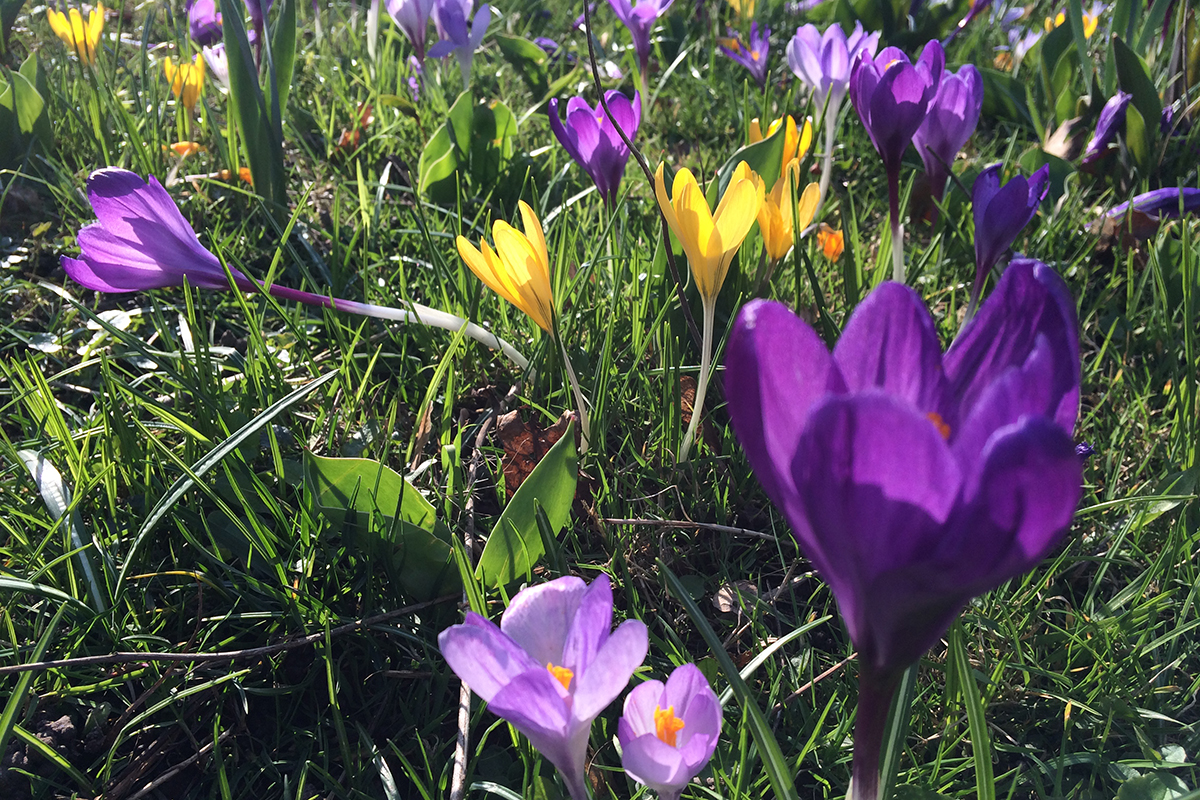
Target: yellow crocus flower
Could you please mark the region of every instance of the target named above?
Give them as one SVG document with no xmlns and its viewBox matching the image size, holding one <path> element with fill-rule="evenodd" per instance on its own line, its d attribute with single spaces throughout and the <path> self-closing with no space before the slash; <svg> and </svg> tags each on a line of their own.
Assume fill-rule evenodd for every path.
<svg viewBox="0 0 1200 800">
<path fill-rule="evenodd" d="M 193 141 L 180 141 L 169 145 L 163 145 L 164 152 L 172 152 L 182 158 L 200 153 L 208 150 L 202 145 Z"/>
<path fill-rule="evenodd" d="M 1084 12 L 1082 18 L 1085 38 L 1088 39 L 1093 35 L 1098 26 L 1099 20 L 1098 14 L 1091 14 Z M 1049 32 L 1062 25 L 1066 22 L 1065 12 L 1060 11 L 1053 18 L 1049 17 L 1045 17 L 1045 31 Z"/>
<path fill-rule="evenodd" d="M 817 239 L 824 255 L 829 261 L 836 261 L 844 251 L 844 231 L 834 229 L 826 223 L 821 223 L 817 235 Z"/>
<path fill-rule="evenodd" d="M 783 258 L 793 246 L 795 237 L 794 222 L 803 230 L 811 221 L 816 209 L 820 194 L 818 183 L 810 182 L 795 203 L 795 192 L 800 180 L 799 159 L 793 159 L 784 169 L 783 179 L 776 182 L 774 189 L 766 194 L 757 214 L 757 218 L 769 261 L 773 263 Z M 743 161 L 735 172 L 735 178 L 743 170 L 756 181 L 762 181 Z"/>
<path fill-rule="evenodd" d="M 795 120 L 791 115 L 771 121 L 764 138 L 758 118 L 752 119 L 749 126 L 749 143 L 754 144 L 776 133 L 780 126 L 786 124 L 783 153 L 781 164 L 784 168 L 793 160 L 802 160 L 809 150 L 813 137 L 813 133 L 811 120 L 806 119 L 803 130 L 799 129 Z"/>
<path fill-rule="evenodd" d="M 735 174 L 721 199 L 715 212 L 710 212 L 706 199 L 691 171 L 684 167 L 675 174 L 671 199 L 667 197 L 664 179 L 664 165 L 660 164 L 655 176 L 656 197 L 669 226 L 681 243 L 687 256 L 699 293 L 706 303 L 712 302 L 720 291 L 730 263 L 755 220 L 764 193 L 761 184 Z"/>
<path fill-rule="evenodd" d="M 733 8 L 739 19 L 749 19 L 754 17 L 756 4 L 756 0 L 728 0 L 729 5 Z"/>
<path fill-rule="evenodd" d="M 529 316 L 536 324 L 548 333 L 553 333 L 553 301 L 550 283 L 548 253 L 541 224 L 534 212 L 523 200 L 519 205 L 525 231 L 524 235 L 503 220 L 496 220 L 493 225 L 494 251 L 486 241 L 481 241 L 482 252 L 461 235 L 456 238 L 457 249 L 464 262 L 488 287 Z"/>
<path fill-rule="evenodd" d="M 53 31 L 64 43 L 69 48 L 73 49 L 81 60 L 91 66 L 95 63 L 98 46 L 103 27 L 105 8 L 99 3 L 90 13 L 85 27 L 81 12 L 76 8 L 70 8 L 67 15 L 52 8 L 47 8 L 47 19 Z"/>
<path fill-rule="evenodd" d="M 206 69 L 205 60 L 198 54 L 192 64 L 184 63 L 176 65 L 171 57 L 167 57 L 164 61 L 164 71 L 166 78 L 171 84 L 172 92 L 181 102 L 189 112 L 193 111 L 198 101 L 203 87 Z"/>
</svg>

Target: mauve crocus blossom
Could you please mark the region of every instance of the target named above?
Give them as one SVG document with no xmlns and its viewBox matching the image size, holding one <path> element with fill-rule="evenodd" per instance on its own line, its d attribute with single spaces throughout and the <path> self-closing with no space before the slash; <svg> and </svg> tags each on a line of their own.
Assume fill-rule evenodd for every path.
<svg viewBox="0 0 1200 800">
<path fill-rule="evenodd" d="M 743 43 L 740 35 L 730 29 L 727 36 L 718 39 L 720 50 L 731 59 L 747 68 L 760 88 L 765 87 L 768 65 L 770 29 L 764 29 L 760 35 L 756 22 L 752 22 L 748 43 Z"/>
<path fill-rule="evenodd" d="M 1124 125 L 1127 108 L 1132 99 L 1132 94 L 1119 90 L 1116 95 L 1108 100 L 1102 108 L 1095 131 L 1085 150 L 1082 161 L 1084 165 L 1091 164 L 1098 160 L 1107 152 L 1109 145 L 1115 141 L 1119 129 Z"/>
<path fill-rule="evenodd" d="M 223 89 L 228 89 L 229 83 L 229 68 L 224 42 L 211 47 L 202 48 L 201 54 L 207 66 L 207 70 L 212 76 L 214 82 Z"/>
<path fill-rule="evenodd" d="M 428 24 L 435 0 L 386 0 L 386 10 L 395 23 L 409 40 L 413 47 L 418 61 L 423 63 L 426 55 L 426 45 Z"/>
<path fill-rule="evenodd" d="M 1019 259 L 1006 270 L 992 294 L 943 355 L 932 316 L 914 289 L 885 281 L 856 307 L 831 354 L 817 332 L 783 304 L 755 299 L 742 309 L 729 339 L 724 386 L 733 427 L 761 484 L 788 521 L 796 541 L 831 588 L 858 655 L 860 691 L 856 724 L 852 798 L 877 800 L 879 751 L 891 697 L 903 671 L 942 636 L 967 601 L 1034 567 L 1056 546 L 1068 528 L 1081 494 L 1082 465 L 1072 438 L 1080 397 L 1079 335 L 1074 300 L 1062 279 L 1043 263 Z"/>
<path fill-rule="evenodd" d="M 135 173 L 117 168 L 106 168 L 93 172 L 88 179 L 88 196 L 98 221 L 82 228 L 76 238 L 81 250 L 79 258 L 61 257 L 61 266 L 72 280 L 88 289 L 109 293 L 122 293 L 188 285 L 206 289 L 229 289 L 231 277 L 235 288 L 247 292 L 265 291 L 276 298 L 372 317 L 414 323 L 455 331 L 466 327 L 465 334 L 489 347 L 499 349 L 523 370 L 529 361 L 507 343 L 484 329 L 455 315 L 413 303 L 403 310 L 324 296 L 275 285 L 261 286 L 231 266 L 228 278 L 218 258 L 204 247 L 169 195 L 152 175 L 148 183 Z"/>
<path fill-rule="evenodd" d="M 620 21 L 627 27 L 630 32 L 640 71 L 643 97 L 648 95 L 648 77 L 647 73 L 651 48 L 650 33 L 657 21 L 669 8 L 674 0 L 609 0 L 609 4 Z"/>
<path fill-rule="evenodd" d="M 264 34 L 266 19 L 274 0 L 243 0 L 251 19 L 251 28 L 248 34 L 249 42 L 255 46 L 256 56 L 261 48 Z"/>
<path fill-rule="evenodd" d="M 926 45 L 916 64 L 912 64 L 901 50 L 893 47 L 886 48 L 873 58 L 861 53 L 853 69 L 850 85 L 851 100 L 883 162 L 888 177 L 889 209 L 892 230 L 893 278 L 902 283 L 904 276 L 899 201 L 899 173 L 903 155 L 923 121 L 936 95 L 943 76 L 945 57 L 939 41 L 931 40 Z"/>
<path fill-rule="evenodd" d="M 611 632 L 613 609 L 612 593 L 608 576 L 602 575 L 588 585 L 576 577 L 564 577 L 520 591 L 503 614 L 499 627 L 474 612 L 467 612 L 464 623 L 450 627 L 438 636 L 439 648 L 454 673 L 488 704 L 490 710 L 513 725 L 558 769 L 574 800 L 586 800 L 585 759 L 591 723 L 623 690 L 648 651 L 647 629 L 642 622 L 628 619 Z"/>
<path fill-rule="evenodd" d="M 630 153 L 619 133 L 599 103 L 593 108 L 581 97 L 574 97 L 567 101 L 565 125 L 558 117 L 558 98 L 549 100 L 549 117 L 551 130 L 574 161 L 586 171 L 594 182 L 604 203 L 611 208 L 615 206 L 618 188 L 624 173 Z M 641 122 L 641 96 L 636 90 L 632 102 L 623 94 L 615 90 L 605 92 L 605 100 L 621 129 L 631 141 L 636 135 Z"/>
<path fill-rule="evenodd" d="M 47 8 L 47 19 L 53 31 L 67 47 L 73 50 L 81 61 L 89 65 L 94 65 L 101 35 L 103 28 L 105 9 L 102 4 L 98 4 L 89 14 L 86 25 L 79 9 L 71 7 L 66 14 L 53 8 Z"/>
<path fill-rule="evenodd" d="M 946 72 L 924 120 L 914 135 L 913 142 L 921 157 L 930 180 L 934 197 L 939 200 L 943 195 L 950 165 L 977 126 L 983 102 L 983 83 L 981 73 L 973 66 L 969 64 L 961 67 L 958 73 Z"/>
<path fill-rule="evenodd" d="M 1178 217 L 1182 213 L 1191 213 L 1200 210 L 1200 189 L 1167 187 L 1138 195 L 1131 200 L 1113 207 L 1106 215 L 1110 217 L 1121 217 L 1131 209 L 1145 214 L 1158 217 Z"/>
<path fill-rule="evenodd" d="M 221 13 L 217 12 L 215 0 L 188 0 L 186 7 L 190 38 L 202 47 L 210 46 L 222 40 L 223 33 Z"/>
<path fill-rule="evenodd" d="M 624 704 L 624 712 L 618 724 L 618 737 L 622 750 L 622 765 L 630 777 L 654 790 L 661 800 L 677 800 L 683 789 L 705 766 L 711 758 L 720 735 L 722 715 L 719 701 L 701 671 L 692 663 L 675 668 L 665 684 L 655 680 L 646 681 L 631 691 Z"/>
<path fill-rule="evenodd" d="M 1001 164 L 995 164 L 983 170 L 976 179 L 972 189 L 972 207 L 975 231 L 976 273 L 969 314 L 978 302 L 983 282 L 987 274 L 1013 243 L 1019 233 L 1032 219 L 1049 189 L 1049 165 L 1045 165 L 1028 178 L 1018 175 L 1002 186 L 1000 182 Z"/>
<path fill-rule="evenodd" d="M 482 42 L 491 21 L 491 7 L 486 4 L 482 5 L 476 13 L 468 29 L 467 22 L 462 10 L 462 5 L 455 0 L 447 0 L 436 7 L 435 14 L 439 30 L 444 30 L 443 39 L 435 44 L 428 52 L 429 57 L 443 57 L 455 54 L 459 63 L 463 86 L 469 86 L 473 55 Z"/>
</svg>

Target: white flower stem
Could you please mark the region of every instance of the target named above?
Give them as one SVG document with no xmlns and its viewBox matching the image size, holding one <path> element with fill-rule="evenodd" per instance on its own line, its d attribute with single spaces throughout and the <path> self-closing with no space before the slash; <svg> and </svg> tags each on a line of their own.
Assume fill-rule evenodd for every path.
<svg viewBox="0 0 1200 800">
<path fill-rule="evenodd" d="M 819 187 L 819 197 L 813 216 L 814 221 L 818 216 L 828 195 L 828 191 L 831 180 L 834 140 L 836 134 L 837 120 L 837 109 L 830 106 L 826 108 L 825 125 L 825 135 L 823 164 Z"/>
<path fill-rule="evenodd" d="M 704 299 L 700 372 L 695 395 L 690 423 L 679 451 L 678 463 L 687 462 L 703 410 L 705 397 L 709 381 L 713 332 L 715 321 L 715 299 Z"/>
<path fill-rule="evenodd" d="M 559 337 L 555 336 L 563 359 L 570 385 L 574 395 L 578 414 L 580 419 L 581 443 L 579 454 L 583 455 L 587 451 L 590 440 L 590 421 L 585 400 L 582 393 L 574 370 L 564 345 Z"/>
</svg>

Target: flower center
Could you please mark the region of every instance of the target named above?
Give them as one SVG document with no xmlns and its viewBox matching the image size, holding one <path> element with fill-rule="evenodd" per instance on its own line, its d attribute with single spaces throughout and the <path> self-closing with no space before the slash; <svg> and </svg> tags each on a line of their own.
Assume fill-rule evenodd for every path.
<svg viewBox="0 0 1200 800">
<path fill-rule="evenodd" d="M 654 718 L 657 738 L 671 747 L 677 747 L 677 733 L 684 728 L 685 722 L 674 715 L 673 705 L 664 710 L 656 706 L 654 713 Z"/>
<path fill-rule="evenodd" d="M 951 431 L 950 427 L 937 412 L 931 412 L 926 416 L 934 425 L 945 441 L 950 438 Z"/>
<path fill-rule="evenodd" d="M 573 678 L 573 671 L 568 668 L 554 665 L 547 662 L 547 669 L 554 678 L 560 682 L 564 689 L 569 691 L 571 681 Z"/>
<path fill-rule="evenodd" d="M 755 49 L 750 52 L 752 60 L 757 61 L 761 58 L 761 54 L 759 50 Z"/>
</svg>

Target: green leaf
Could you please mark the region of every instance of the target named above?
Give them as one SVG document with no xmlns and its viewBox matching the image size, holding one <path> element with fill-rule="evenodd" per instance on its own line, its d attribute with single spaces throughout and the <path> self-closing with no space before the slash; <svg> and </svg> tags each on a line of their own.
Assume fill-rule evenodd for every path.
<svg viewBox="0 0 1200 800">
<path fill-rule="evenodd" d="M 423 149 L 418 164 L 418 191 L 439 202 L 452 200 L 457 187 L 453 178 L 460 164 L 457 147 L 454 142 L 450 123 L 446 122 L 439 126 L 432 137 Z"/>
<path fill-rule="evenodd" d="M 709 183 L 706 195 L 710 208 L 715 209 L 717 201 L 722 197 L 735 169 L 739 163 L 745 161 L 752 170 L 759 175 L 768 189 L 774 185 L 781 172 L 784 143 L 787 125 L 779 125 L 775 133 L 758 142 L 739 148 L 725 163 L 718 172 L 717 179 Z M 802 119 L 799 124 L 805 124 Z"/>
<path fill-rule="evenodd" d="M 658 559 L 658 567 L 675 599 L 682 605 L 718 662 L 750 724 L 750 729 L 765 766 L 777 800 L 797 800 L 790 764 L 783 755 L 772 731 L 748 686 L 744 682 L 721 640 L 715 633 L 699 608 L 689 595 L 686 588 L 663 561 Z"/>
<path fill-rule="evenodd" d="M 1132 105 L 1136 106 L 1144 120 L 1151 121 L 1156 128 L 1162 112 L 1161 101 L 1144 61 L 1124 43 L 1120 37 L 1113 37 L 1113 54 L 1116 67 L 1118 87 L 1132 95 Z"/>
<path fill-rule="evenodd" d="M 495 34 L 494 37 L 504 58 L 517 69 L 533 94 L 541 96 L 547 94 L 548 82 L 546 65 L 549 56 L 541 47 L 524 38 L 503 34 Z"/>
<path fill-rule="evenodd" d="M 1033 121 L 1028 108 L 1028 92 L 1025 82 L 1016 78 L 1009 74 L 991 68 L 981 67 L 979 71 L 983 79 L 984 93 L 982 112 L 985 117 L 1006 119 L 1023 124 L 1033 126 Z"/>
<path fill-rule="evenodd" d="M 378 461 L 358 458 L 328 458 L 305 453 L 305 482 L 311 506 L 334 525 L 342 527 L 347 543 L 374 558 L 383 560 L 403 590 L 417 600 L 426 600 L 460 589 L 449 530 L 437 522 L 435 509 L 423 495 L 398 473 Z"/>
<path fill-rule="evenodd" d="M 6 53 L 8 40 L 12 28 L 26 0 L 0 0 L 0 54 Z"/>
<path fill-rule="evenodd" d="M 1176 800 L 1187 797 L 1194 797 L 1197 793 L 1190 792 L 1186 784 L 1179 778 L 1171 773 L 1158 771 L 1126 781 L 1117 792 L 1117 800 Z"/>
<path fill-rule="evenodd" d="M 1127 109 L 1125 123 L 1125 137 L 1126 145 L 1136 165 L 1143 170 L 1149 170 L 1151 166 L 1153 131 L 1149 129 L 1142 115 L 1137 107 L 1132 102 Z"/>
<path fill-rule="evenodd" d="M 966 710 L 975 768 L 977 800 L 995 800 L 995 785 L 992 766 L 992 748 L 981 698 L 967 658 L 961 622 L 957 622 L 951 631 L 950 646 L 953 667 Z"/>
<path fill-rule="evenodd" d="M 49 94 L 47 73 L 38 58 L 36 51 L 31 53 L 21 65 L 19 71 L 33 86 L 39 97 L 43 100 L 41 112 L 37 117 L 32 127 L 32 133 L 39 141 L 44 150 L 48 151 L 53 148 L 53 130 L 49 116 L 49 109 L 44 100 Z"/>
<path fill-rule="evenodd" d="M 568 521 L 578 475 L 578 460 L 575 443 L 575 426 L 572 422 L 559 440 L 542 459 L 512 496 L 495 525 L 481 555 L 475 574 L 488 589 L 504 586 L 519 578 L 524 578 L 545 552 L 536 517 L 539 504 L 544 513 L 553 533 L 556 537 Z"/>
<path fill-rule="evenodd" d="M 480 187 L 490 187 L 494 185 L 512 157 L 514 150 L 514 138 L 517 132 L 517 121 L 510 109 L 502 102 L 497 100 L 487 104 L 477 105 L 473 108 L 469 160 L 472 180 Z"/>
<path fill-rule="evenodd" d="M 296 8 L 297 0 L 280 0 L 278 14 L 272 30 L 271 47 L 270 51 L 274 68 L 275 84 L 278 90 L 278 106 L 281 112 L 285 109 L 289 92 L 293 82 L 296 48 Z"/>
<path fill-rule="evenodd" d="M 0 715 L 0 752 L 7 752 L 7 742 L 13 731 L 18 717 L 34 678 L 39 672 L 31 670 L 18 674 L 15 684 Z M 67 608 L 67 604 L 62 604 L 50 621 L 30 656 L 29 663 L 42 661 L 49 646 L 55 635 L 58 626 Z"/>
</svg>

